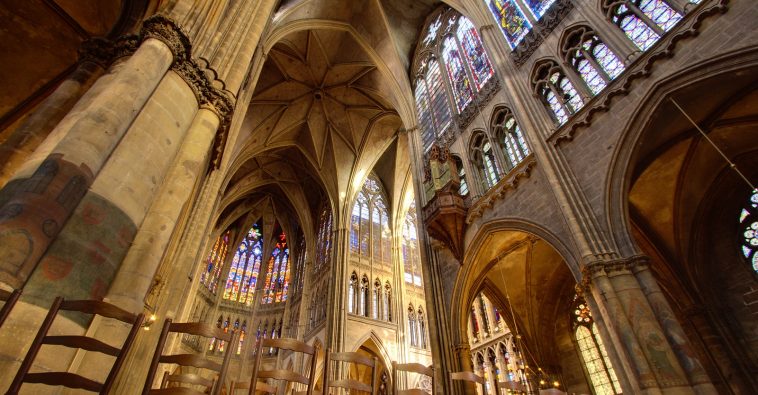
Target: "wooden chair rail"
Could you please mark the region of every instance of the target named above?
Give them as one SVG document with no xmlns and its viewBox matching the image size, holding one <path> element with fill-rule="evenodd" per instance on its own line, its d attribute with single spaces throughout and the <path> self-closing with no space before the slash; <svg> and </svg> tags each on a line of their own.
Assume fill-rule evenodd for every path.
<svg viewBox="0 0 758 395">
<path fill-rule="evenodd" d="M 5 302 L 2 308 L 0 308 L 0 326 L 2 326 L 4 322 L 9 315 L 19 298 L 21 294 L 21 290 L 16 290 L 12 292 L 0 289 L 0 301 Z"/>
<path fill-rule="evenodd" d="M 427 395 L 429 394 L 425 391 L 421 389 L 409 389 L 407 390 L 397 390 L 395 395 Z"/>
<path fill-rule="evenodd" d="M 434 373 L 433 372 L 433 368 L 424 366 L 424 365 L 417 363 L 409 363 L 401 364 L 393 363 L 393 368 L 400 371 L 409 372 L 426 375 L 432 377 Z"/>
<path fill-rule="evenodd" d="M 169 332 L 184 333 L 192 335 L 197 335 L 209 338 L 216 338 L 227 342 L 231 341 L 233 334 L 232 332 L 224 332 L 224 330 L 213 325 L 205 323 L 176 323 L 172 322 L 169 327 Z"/>
<path fill-rule="evenodd" d="M 202 392 L 198 390 L 192 388 L 186 387 L 173 387 L 169 388 L 153 389 L 148 393 L 151 395 L 207 395 L 207 392 Z"/>
<path fill-rule="evenodd" d="M 223 367 L 223 365 L 207 359 L 203 356 L 198 354 L 174 354 L 172 355 L 161 355 L 159 359 L 159 363 L 163 363 L 176 364 L 186 366 L 190 366 L 212 370 L 219 372 Z"/>
<path fill-rule="evenodd" d="M 47 336 L 42 340 L 42 344 L 66 346 L 72 348 L 78 348 L 90 351 L 98 352 L 116 357 L 118 356 L 121 350 L 115 347 L 109 345 L 99 340 L 85 336 Z"/>
<path fill-rule="evenodd" d="M 173 383 L 178 383 L 194 385 L 201 385 L 207 387 L 211 387 L 214 383 L 214 379 L 207 379 L 202 377 L 196 374 L 188 373 L 186 374 L 170 374 L 165 377 L 164 384 Z"/>
<path fill-rule="evenodd" d="M 456 372 L 450 373 L 451 380 L 472 382 L 480 384 L 485 385 L 485 379 L 479 376 L 472 372 L 463 371 L 465 372 Z"/>
<path fill-rule="evenodd" d="M 351 379 L 345 379 L 341 380 L 333 380 L 329 382 L 329 388 L 340 388 L 360 391 L 369 393 L 369 394 L 373 393 L 373 389 L 371 385 L 355 380 Z"/>
<path fill-rule="evenodd" d="M 107 302 L 96 300 L 64 300 L 60 305 L 60 310 L 75 311 L 87 314 L 94 314 L 118 320 L 127 323 L 131 323 L 136 319 L 137 315 L 128 312 Z"/>
<path fill-rule="evenodd" d="M 308 385 L 310 381 L 307 377 L 301 374 L 289 370 L 279 369 L 273 370 L 259 371 L 257 377 L 260 379 L 266 379 L 285 380 L 291 382 L 295 382 L 303 384 Z"/>
<path fill-rule="evenodd" d="M 338 361 L 352 363 L 356 363 L 371 367 L 374 367 L 376 364 L 374 358 L 363 355 L 358 353 L 352 352 L 342 352 L 338 353 L 329 353 L 329 359 L 332 361 Z"/>
<path fill-rule="evenodd" d="M 29 373 L 25 375 L 24 382 L 42 384 L 56 386 L 62 385 L 69 388 L 76 388 L 94 392 L 100 392 L 103 388 L 103 384 L 76 374 L 67 372 L 44 372 L 42 373 Z"/>
<path fill-rule="evenodd" d="M 294 339 L 284 338 L 278 339 L 266 339 L 262 340 L 262 348 L 276 348 L 294 351 L 311 355 L 315 355 L 315 347 L 311 346 L 300 341 Z"/>
</svg>

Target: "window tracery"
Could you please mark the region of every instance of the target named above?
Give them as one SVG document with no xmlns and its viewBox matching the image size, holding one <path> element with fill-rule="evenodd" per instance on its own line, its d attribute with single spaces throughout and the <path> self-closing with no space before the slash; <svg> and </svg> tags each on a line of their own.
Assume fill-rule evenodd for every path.
<svg viewBox="0 0 758 395">
<path fill-rule="evenodd" d="M 624 65 L 619 59 L 597 35 L 589 27 L 581 26 L 567 35 L 562 46 L 562 51 L 564 58 L 582 78 L 587 86 L 593 94 L 597 94 L 601 91 L 614 79 L 624 71 Z"/>
<path fill-rule="evenodd" d="M 471 151 L 471 157 L 475 168 L 478 172 L 479 179 L 483 190 L 485 191 L 494 186 L 500 180 L 500 175 L 497 169 L 496 159 L 488 138 L 483 132 L 479 132 L 472 140 Z"/>
<path fill-rule="evenodd" d="M 545 61 L 536 66 L 532 75 L 532 83 L 535 93 L 542 99 L 544 104 L 548 107 L 556 122 L 561 125 L 568 121 L 569 116 L 580 110 L 584 104 L 583 100 L 571 82 L 567 77 L 559 65 L 552 61 Z"/>
<path fill-rule="evenodd" d="M 262 239 L 261 227 L 259 223 L 255 223 L 248 231 L 238 247 L 235 255 L 231 263 L 223 295 L 223 299 L 248 305 L 251 305 L 260 269 L 262 257 Z"/>
<path fill-rule="evenodd" d="M 364 184 L 363 189 L 359 192 L 353 207 L 351 222 L 351 253 L 386 264 L 390 264 L 391 256 L 390 252 L 391 234 L 389 226 L 389 217 L 380 182 L 375 176 L 369 175 Z"/>
<path fill-rule="evenodd" d="M 200 282 L 210 291 L 215 295 L 216 292 L 221 271 L 227 255 L 229 243 L 230 243 L 231 231 L 227 230 L 223 235 L 218 236 L 210 253 L 206 261 L 206 266 L 201 275 Z"/>
<path fill-rule="evenodd" d="M 263 304 L 276 303 L 286 301 L 288 295 L 290 275 L 289 260 L 289 250 L 285 233 L 283 232 L 278 236 L 278 240 L 272 252 L 269 262 L 264 289 Z"/>
<path fill-rule="evenodd" d="M 525 159 L 531 152 L 527 144 L 522 131 L 520 127 L 509 109 L 505 108 L 501 108 L 495 112 L 493 127 L 493 134 L 496 138 L 506 156 L 507 163 L 509 170 L 515 167 Z"/>
<path fill-rule="evenodd" d="M 407 284 L 411 284 L 417 287 L 423 288 L 423 286 L 417 232 L 417 218 L 415 202 L 412 202 L 407 212 L 403 226 L 402 252 L 404 268 L 404 279 Z"/>
<path fill-rule="evenodd" d="M 603 8 L 608 18 L 621 29 L 640 50 L 645 51 L 658 41 L 662 35 L 668 31 L 682 19 L 682 15 L 680 14 L 664 0 L 604 0 Z"/>
<path fill-rule="evenodd" d="M 572 314 L 576 341 L 592 385 L 597 395 L 610 395 L 621 394 L 621 389 L 616 375 L 597 329 L 586 301 L 577 295 L 574 299 L 574 309 Z"/>
<path fill-rule="evenodd" d="M 466 197 L 469 193 L 468 182 L 467 184 L 465 169 L 462 161 L 459 156 L 452 155 L 453 160 L 456 166 L 457 172 L 459 179 L 460 185 L 458 191 L 458 193 L 462 196 Z"/>
</svg>

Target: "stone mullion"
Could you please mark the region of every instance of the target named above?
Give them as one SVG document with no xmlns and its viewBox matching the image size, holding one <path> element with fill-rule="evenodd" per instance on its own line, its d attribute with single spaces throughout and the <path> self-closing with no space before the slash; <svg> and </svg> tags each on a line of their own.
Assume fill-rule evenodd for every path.
<svg viewBox="0 0 758 395">
<path fill-rule="evenodd" d="M 599 64 L 593 54 L 592 54 L 582 47 L 581 46 L 578 50 L 581 52 L 585 59 L 587 59 L 590 63 L 596 70 L 607 85 L 612 81 L 610 77 L 607 73 L 605 69 Z M 574 69 L 576 70 L 578 74 L 578 70 Z"/>
<path fill-rule="evenodd" d="M 662 37 L 666 33 L 658 24 L 645 14 L 636 6 L 632 4 L 629 4 L 628 7 L 634 14 L 657 34 Z"/>
<path fill-rule="evenodd" d="M 584 16 L 590 23 L 593 30 L 598 37 L 604 43 L 621 59 L 623 59 L 625 64 L 629 64 L 634 55 L 640 53 L 639 49 L 634 44 L 623 32 L 618 26 L 614 24 L 602 13 L 598 7 L 574 7 L 574 12 L 578 12 Z"/>
<path fill-rule="evenodd" d="M 570 81 L 574 88 L 580 96 L 584 105 L 594 96 L 588 85 L 573 66 L 565 60 L 563 62 L 563 68 L 567 68 L 569 70 L 562 70 L 564 77 Z M 576 108 L 573 112 L 569 112 L 569 118 L 574 113 L 578 112 L 582 108 Z M 560 95 L 562 102 L 564 96 Z M 550 81 L 548 84 L 553 85 Z"/>
<path fill-rule="evenodd" d="M 716 394 L 717 392 L 707 373 L 692 348 L 685 333 L 668 301 L 654 277 L 645 258 L 640 257 L 632 267 L 632 271 L 637 279 L 655 314 L 672 349 L 685 372 L 690 383 L 694 387 L 696 394 Z"/>
</svg>

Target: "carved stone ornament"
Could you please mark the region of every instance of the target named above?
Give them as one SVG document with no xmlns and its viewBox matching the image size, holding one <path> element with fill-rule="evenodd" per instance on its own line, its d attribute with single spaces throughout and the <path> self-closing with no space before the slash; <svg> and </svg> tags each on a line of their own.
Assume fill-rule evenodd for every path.
<svg viewBox="0 0 758 395">
<path fill-rule="evenodd" d="M 105 69 L 108 68 L 113 60 L 114 46 L 110 40 L 99 37 L 94 37 L 84 41 L 78 49 L 79 62 L 91 62 L 96 64 Z"/>
<path fill-rule="evenodd" d="M 157 14 L 145 20 L 140 31 L 140 35 L 143 41 L 149 38 L 153 38 L 161 41 L 166 44 L 174 55 L 174 62 L 187 59 L 191 59 L 191 43 L 187 35 L 181 29 L 179 25 L 170 18 L 161 14 Z"/>
<path fill-rule="evenodd" d="M 126 35 L 118 38 L 113 45 L 113 54 L 112 61 L 113 61 L 122 57 L 129 56 L 135 52 L 139 46 L 140 40 L 140 36 L 131 34 L 133 35 Z"/>
<path fill-rule="evenodd" d="M 540 45 L 548 35 L 565 17 L 573 8 L 573 3 L 569 0 L 560 0 L 553 4 L 550 8 L 540 19 L 516 47 L 512 53 L 512 58 L 517 67 L 524 64 Z"/>
</svg>

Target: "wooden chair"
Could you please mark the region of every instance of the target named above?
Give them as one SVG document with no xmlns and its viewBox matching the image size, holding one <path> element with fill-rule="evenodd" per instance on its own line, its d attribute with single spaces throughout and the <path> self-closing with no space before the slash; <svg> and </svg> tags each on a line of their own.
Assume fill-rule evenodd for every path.
<svg viewBox="0 0 758 395">
<path fill-rule="evenodd" d="M 454 381 L 463 381 L 467 382 L 480 384 L 482 388 L 482 395 L 488 395 L 485 383 L 485 379 L 477 375 L 472 372 L 462 371 L 464 372 L 456 372 L 450 373 L 450 385 L 452 389 Z"/>
<path fill-rule="evenodd" d="M 428 367 L 418 363 L 411 363 L 399 364 L 393 361 L 392 365 L 393 369 L 393 395 L 428 395 L 427 392 L 421 389 L 399 389 L 399 372 L 414 373 L 427 376 L 431 378 L 432 388 L 432 394 L 436 394 L 434 369 L 432 366 Z"/>
<path fill-rule="evenodd" d="M 11 292 L 0 289 L 0 301 L 5 302 L 2 308 L 0 308 L 0 328 L 10 313 L 10 312 L 18 300 L 21 294 L 21 290 L 15 290 Z"/>
<path fill-rule="evenodd" d="M 264 388 L 272 386 L 267 384 L 258 382 L 259 379 L 270 379 L 306 385 L 306 395 L 313 395 L 315 382 L 313 378 L 316 366 L 317 348 L 295 339 L 282 338 L 280 339 L 264 339 L 258 342 L 256 349 L 256 355 L 250 384 L 249 395 L 254 395 L 256 391 L 268 391 Z M 311 356 L 310 368 L 308 376 L 303 375 L 294 371 L 284 369 L 260 370 L 260 365 L 264 348 L 277 348 L 305 354 Z"/>
<path fill-rule="evenodd" d="M 527 392 L 527 389 L 525 385 L 521 383 L 513 381 L 501 381 L 496 383 L 496 390 L 495 388 L 496 395 L 501 395 L 502 392 L 507 389 L 520 392 Z"/>
<path fill-rule="evenodd" d="M 244 382 L 232 381 L 230 384 L 230 388 L 229 395 L 235 395 L 237 390 L 250 390 L 250 382 L 246 381 Z M 256 386 L 256 392 L 268 394 L 276 394 L 277 388 L 268 384 L 259 382 Z M 247 394 L 250 391 L 246 391 Z"/>
<path fill-rule="evenodd" d="M 349 393 L 353 395 L 354 391 L 365 392 L 373 395 L 377 390 L 376 386 L 377 382 L 376 374 L 377 358 L 368 356 L 355 352 L 349 352 L 333 353 L 328 350 L 325 354 L 323 382 L 324 395 L 329 395 L 329 388 L 340 388 L 350 390 Z M 329 374 L 331 361 L 346 363 L 357 364 L 366 366 L 371 369 L 371 384 L 369 385 L 354 379 L 330 380 Z"/>
<path fill-rule="evenodd" d="M 170 319 L 166 319 L 163 326 L 151 363 L 142 393 L 143 395 L 154 394 L 201 395 L 205 394 L 218 395 L 221 391 L 232 353 L 236 348 L 237 335 L 233 332 L 224 333 L 223 329 L 204 323 L 175 323 Z M 220 364 L 198 354 L 178 354 L 166 355 L 162 354 L 168 336 L 171 332 L 175 333 L 186 334 L 218 339 L 229 344 L 224 354 L 223 362 Z M 175 387 L 152 389 L 152 384 L 158 367 L 160 363 L 176 364 L 183 367 L 194 367 L 214 371 L 218 376 L 218 380 L 208 379 L 193 373 L 182 373 L 174 375 L 170 375 L 165 378 L 165 385 L 172 383 L 194 385 L 204 387 L 204 392 L 188 387 Z"/>
<path fill-rule="evenodd" d="M 88 300 L 78 300 L 66 301 L 61 297 L 57 297 L 54 301 L 14 379 L 5 395 L 18 394 L 23 383 L 39 383 L 54 386 L 82 389 L 103 394 L 108 393 L 118 372 L 122 365 L 124 357 L 132 345 L 137 332 L 141 326 L 144 316 L 132 314 L 108 303 L 102 301 Z M 104 383 L 100 383 L 77 374 L 66 372 L 52 372 L 28 373 L 42 345 L 56 345 L 102 353 L 117 357 Z M 93 338 L 85 336 L 47 336 L 57 315 L 60 310 L 79 312 L 87 314 L 97 315 L 121 321 L 131 325 L 131 329 L 120 349 Z"/>
</svg>

